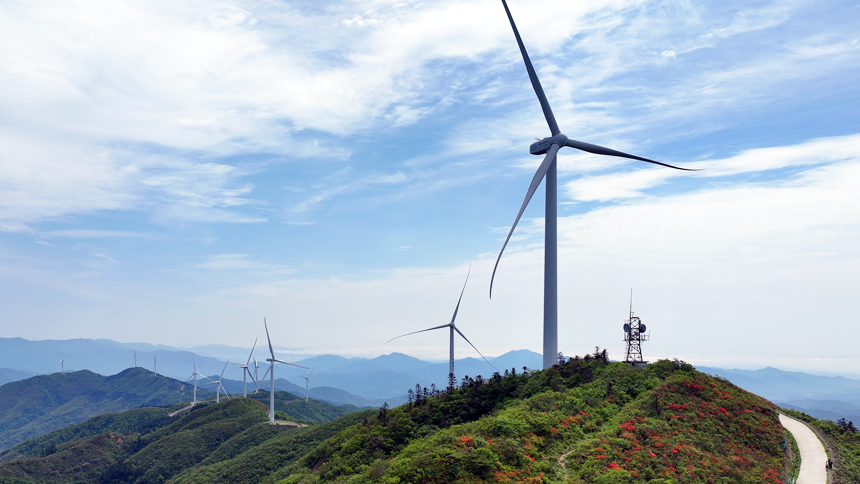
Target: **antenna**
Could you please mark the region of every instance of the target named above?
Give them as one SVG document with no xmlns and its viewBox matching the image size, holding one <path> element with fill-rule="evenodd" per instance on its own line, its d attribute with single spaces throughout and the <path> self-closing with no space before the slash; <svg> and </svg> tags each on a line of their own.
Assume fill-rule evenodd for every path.
<svg viewBox="0 0 860 484">
<path fill-rule="evenodd" d="M 643 360 L 641 345 L 642 341 L 648 341 L 650 337 L 650 333 L 646 334 L 646 325 L 641 323 L 640 318 L 633 316 L 632 305 L 632 288 L 630 296 L 629 319 L 623 324 L 624 336 L 623 340 L 626 344 L 626 349 L 625 362 L 635 367 L 643 367 L 647 365 L 647 361 Z"/>
</svg>

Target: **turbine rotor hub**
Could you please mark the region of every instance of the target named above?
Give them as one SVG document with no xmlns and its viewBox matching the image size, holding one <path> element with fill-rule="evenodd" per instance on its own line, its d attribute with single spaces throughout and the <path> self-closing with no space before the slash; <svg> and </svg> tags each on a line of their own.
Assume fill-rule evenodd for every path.
<svg viewBox="0 0 860 484">
<path fill-rule="evenodd" d="M 561 147 L 566 146 L 568 141 L 568 137 L 562 133 L 560 133 L 551 137 L 547 137 L 535 142 L 530 145 L 530 153 L 534 155 L 542 155 L 546 153 L 553 144 L 557 144 Z"/>
</svg>

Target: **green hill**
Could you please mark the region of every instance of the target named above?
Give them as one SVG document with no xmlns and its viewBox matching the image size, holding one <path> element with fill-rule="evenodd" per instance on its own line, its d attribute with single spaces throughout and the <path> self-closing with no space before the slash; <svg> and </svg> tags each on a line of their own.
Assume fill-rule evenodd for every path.
<svg viewBox="0 0 860 484">
<path fill-rule="evenodd" d="M 784 434 L 774 405 L 723 380 L 696 371 L 687 363 L 663 360 L 640 370 L 606 360 L 605 354 L 596 353 L 543 371 L 507 372 L 487 378 L 466 378 L 456 390 L 434 395 L 432 390 L 418 389 L 414 403 L 396 408 L 357 412 L 326 423 L 299 428 L 266 425 L 266 406 L 252 399 L 238 399 L 194 409 L 171 423 L 138 437 L 107 433 L 57 445 L 53 455 L 0 465 L 0 484 L 5 479 L 23 479 L 27 482 L 162 483 L 313 483 L 532 482 L 668 484 L 678 482 L 751 483 L 782 482 Z M 277 405 L 314 404 L 286 396 Z M 84 448 L 92 452 L 92 458 L 84 460 Z"/>
<path fill-rule="evenodd" d="M 0 387 L 0 451 L 26 440 L 34 438 L 56 429 L 79 423 L 91 417 L 108 412 L 114 412 L 144 406 L 165 406 L 192 399 L 193 386 L 167 377 L 158 376 L 142 368 L 130 368 L 116 375 L 105 377 L 86 370 L 61 374 L 44 375 L 9 383 Z M 198 391 L 199 395 L 205 397 L 212 394 L 207 391 Z"/>
</svg>

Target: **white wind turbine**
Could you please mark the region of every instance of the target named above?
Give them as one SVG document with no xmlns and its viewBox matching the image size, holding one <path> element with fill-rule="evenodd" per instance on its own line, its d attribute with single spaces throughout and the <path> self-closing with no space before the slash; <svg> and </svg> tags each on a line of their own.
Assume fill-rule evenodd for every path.
<svg viewBox="0 0 860 484">
<path fill-rule="evenodd" d="M 230 399 L 230 395 L 227 394 L 227 389 L 221 383 L 221 379 L 224 378 L 224 371 L 230 363 L 230 360 L 227 360 L 227 363 L 224 363 L 224 369 L 221 370 L 221 374 L 219 375 L 217 380 L 211 381 L 203 382 L 204 385 L 215 385 L 215 403 L 221 403 L 221 390 L 224 390 L 224 397 L 228 400 Z"/>
<path fill-rule="evenodd" d="M 193 400 L 192 404 L 196 404 L 197 402 L 198 378 L 198 376 L 203 376 L 196 370 L 196 359 L 194 354 L 192 354 L 193 358 L 194 369 L 192 374 L 189 378 L 185 380 L 187 382 L 188 380 L 193 378 L 194 382 L 194 387 Z"/>
<path fill-rule="evenodd" d="M 64 368 L 64 357 L 65 356 L 61 355 L 61 360 L 59 361 L 61 365 L 61 374 L 65 375 Z"/>
<path fill-rule="evenodd" d="M 523 202 L 496 261 L 490 285 L 490 297 L 492 297 L 493 280 L 503 252 L 524 211 L 542 180 L 546 178 L 545 222 L 544 307 L 543 368 L 549 368 L 556 363 L 558 346 L 557 337 L 557 174 L 557 154 L 564 146 L 595 154 L 627 158 L 687 171 L 698 171 L 690 169 L 681 168 L 596 145 L 571 139 L 561 132 L 516 26 L 506 2 L 502 0 L 503 4 L 524 61 L 527 72 L 551 133 L 550 137 L 543 138 L 530 145 L 530 154 L 545 156 L 534 176 Z"/>
<path fill-rule="evenodd" d="M 458 333 L 467 343 L 475 349 L 478 353 L 491 367 L 495 368 L 455 325 L 455 321 L 467 282 L 470 274 L 471 264 L 470 265 L 466 280 L 462 289 L 461 294 L 451 320 L 448 324 L 438 326 L 405 334 L 396 337 L 386 342 L 386 344 L 396 339 L 413 334 L 445 328 L 449 328 L 449 373 L 448 378 L 449 388 L 453 388 L 455 379 L 454 374 L 454 342 L 455 338 L 454 333 Z"/>
<path fill-rule="evenodd" d="M 298 376 L 306 380 L 306 401 L 308 401 L 309 395 L 309 381 L 312 374 L 315 369 L 315 366 L 309 373 L 307 376 Z"/>
<path fill-rule="evenodd" d="M 156 377 L 157 375 L 157 357 L 158 356 L 154 355 L 154 362 L 153 360 L 154 368 L 154 373 Z"/>
<path fill-rule="evenodd" d="M 274 394 L 275 390 L 274 383 L 274 367 L 276 362 L 279 363 L 290 365 L 305 369 L 309 369 L 303 366 L 277 359 L 274 354 L 273 348 L 267 327 L 266 319 L 264 317 L 264 324 L 266 331 L 268 344 L 270 351 L 271 357 L 266 359 L 270 364 L 269 367 L 264 375 L 263 380 L 268 374 L 270 377 L 270 410 L 269 414 L 270 418 L 270 424 L 274 424 L 275 407 L 274 402 Z"/>
<path fill-rule="evenodd" d="M 220 394 L 221 390 L 224 390 L 225 398 L 229 399 L 229 396 L 222 384 L 223 374 L 226 368 L 229 363 L 229 359 L 228 359 L 220 375 L 218 380 L 214 381 L 206 382 L 203 384 L 212 384 L 216 385 L 216 403 L 220 403 Z"/>
<path fill-rule="evenodd" d="M 136 350 L 134 350 L 134 367 L 137 368 L 137 361 Z"/>
<path fill-rule="evenodd" d="M 257 339 L 255 338 L 254 344 L 245 365 L 241 365 L 237 367 L 243 369 L 243 397 L 247 399 L 247 376 L 251 376 L 252 380 L 256 384 L 255 374 L 251 374 L 249 367 L 250 362 L 256 345 Z M 256 365 L 256 359 L 255 362 Z"/>
<path fill-rule="evenodd" d="M 259 364 L 255 357 L 254 358 L 254 377 L 253 375 L 255 386 L 255 395 L 259 390 L 259 381 L 258 376 Z"/>
</svg>

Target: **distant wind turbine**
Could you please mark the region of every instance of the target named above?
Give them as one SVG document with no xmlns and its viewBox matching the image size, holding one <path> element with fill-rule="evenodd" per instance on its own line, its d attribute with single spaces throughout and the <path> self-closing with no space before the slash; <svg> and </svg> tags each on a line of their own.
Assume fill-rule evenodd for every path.
<svg viewBox="0 0 860 484">
<path fill-rule="evenodd" d="M 434 327 L 409 333 L 398 336 L 387 341 L 386 344 L 396 339 L 409 335 L 445 328 L 449 328 L 450 337 L 449 340 L 449 373 L 448 377 L 449 383 L 449 388 L 453 387 L 455 381 L 454 372 L 454 342 L 455 338 L 454 333 L 458 333 L 464 340 L 472 346 L 491 367 L 495 368 L 455 325 L 455 321 L 467 282 L 470 274 L 471 264 L 470 265 L 466 280 L 462 289 L 461 294 L 451 320 L 448 324 Z"/>
<path fill-rule="evenodd" d="M 237 366 L 243 369 L 243 397 L 247 399 L 247 376 L 251 376 L 252 380 L 256 384 L 255 375 L 251 374 L 249 366 L 257 341 L 255 337 L 255 341 L 247 361 L 245 365 Z"/>
<path fill-rule="evenodd" d="M 254 358 L 254 375 L 253 377 L 255 385 L 255 395 L 259 390 L 259 381 L 258 376 L 259 364 L 255 357 Z"/>
<path fill-rule="evenodd" d="M 303 366 L 277 359 L 274 354 L 273 348 L 267 327 L 266 319 L 264 317 L 264 324 L 266 331 L 268 344 L 270 351 L 271 357 L 266 359 L 270 364 L 268 369 L 264 375 L 263 380 L 267 374 L 270 376 L 270 410 L 269 414 L 270 418 L 270 424 L 274 424 L 275 407 L 274 402 L 274 394 L 275 390 L 274 383 L 274 367 L 276 362 L 279 363 L 290 365 L 305 369 L 309 369 Z"/>
<path fill-rule="evenodd" d="M 153 360 L 154 368 L 154 373 L 156 377 L 157 375 L 157 357 L 158 356 L 154 355 L 154 362 Z"/>
<path fill-rule="evenodd" d="M 134 368 L 137 368 L 137 361 L 136 350 L 134 350 Z"/>
<path fill-rule="evenodd" d="M 220 394 L 221 390 L 224 390 L 225 398 L 229 399 L 229 396 L 222 384 L 223 374 L 226 368 L 229 363 L 229 359 L 228 359 L 218 379 L 214 381 L 206 382 L 203 384 L 212 384 L 216 385 L 216 403 L 220 403 Z"/>
<path fill-rule="evenodd" d="M 65 356 L 61 355 L 61 360 L 59 361 L 61 365 L 61 374 L 65 375 L 64 368 L 64 357 Z"/>
<path fill-rule="evenodd" d="M 312 374 L 315 369 L 315 366 L 309 373 L 307 376 L 300 376 L 300 378 L 302 378 L 306 380 L 306 401 L 308 401 L 309 393 L 309 381 Z"/>
<path fill-rule="evenodd" d="M 192 404 L 196 404 L 197 402 L 198 378 L 198 376 L 203 376 L 196 370 L 196 359 L 194 354 L 192 353 L 194 368 L 192 375 L 188 379 L 184 380 L 187 382 L 188 380 L 193 378 L 194 382 L 194 387 L 193 400 Z"/>
<path fill-rule="evenodd" d="M 595 154 L 627 158 L 687 171 L 698 171 L 691 169 L 681 168 L 596 145 L 574 140 L 561 133 L 549 104 L 512 17 L 506 1 L 502 1 L 524 61 L 533 89 L 537 96 L 552 135 L 530 145 L 530 153 L 534 155 L 546 155 L 535 174 L 520 209 L 498 256 L 491 279 L 490 292 L 491 298 L 494 278 L 502 254 L 525 209 L 542 180 L 546 177 L 545 232 L 544 301 L 543 368 L 549 368 L 556 363 L 558 347 L 557 333 L 557 153 L 563 147 L 569 147 Z"/>
</svg>

